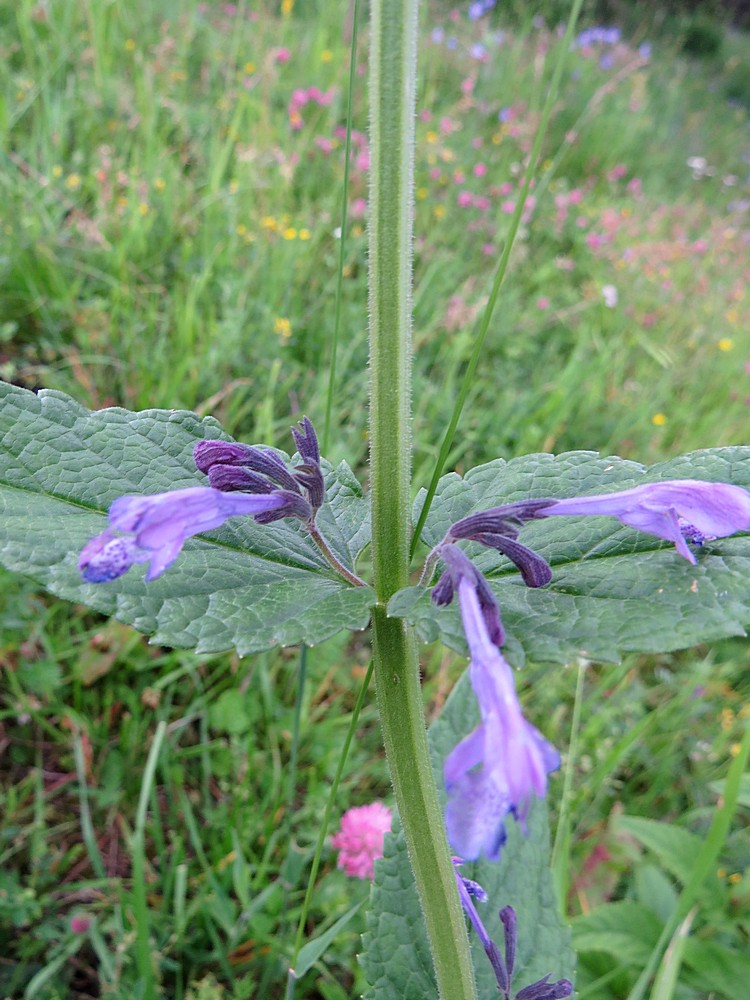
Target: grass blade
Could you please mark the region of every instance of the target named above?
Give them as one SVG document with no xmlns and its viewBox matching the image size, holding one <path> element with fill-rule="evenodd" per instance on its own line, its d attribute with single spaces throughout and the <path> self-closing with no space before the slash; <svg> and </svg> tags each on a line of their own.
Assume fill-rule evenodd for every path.
<svg viewBox="0 0 750 1000">
<path fill-rule="evenodd" d="M 132 852 L 133 877 L 132 890 L 134 913 L 136 924 L 136 963 L 143 986 L 143 1000 L 156 1000 L 156 981 L 151 959 L 150 942 L 150 919 L 146 897 L 145 874 L 145 828 L 148 805 L 154 780 L 159 755 L 167 726 L 166 721 L 161 721 L 157 726 L 146 763 L 141 787 L 131 848 Z"/>
<path fill-rule="evenodd" d="M 483 313 L 472 351 L 440 450 L 424 503 L 415 528 L 411 543 L 411 556 L 413 557 L 441 475 L 453 443 L 454 436 L 470 389 L 475 381 L 475 376 L 490 323 L 507 270 L 511 254 L 533 178 L 541 153 L 542 146 L 556 98 L 564 66 L 583 0 L 574 0 L 558 58 L 542 112 L 539 126 L 527 164 L 523 187 L 516 202 L 507 237 L 499 262 L 488 301 Z"/>
<path fill-rule="evenodd" d="M 668 942 L 681 922 L 697 902 L 702 884 L 707 876 L 715 867 L 729 830 L 738 803 L 741 781 L 750 753 L 750 727 L 745 733 L 738 753 L 731 765 L 725 786 L 723 802 L 715 815 L 705 839 L 703 847 L 695 863 L 691 877 L 683 888 L 672 915 L 665 925 L 661 935 L 646 965 L 629 995 L 627 1000 L 643 1000 L 650 980 L 658 965 Z"/>
<path fill-rule="evenodd" d="M 341 312 L 343 277 L 346 243 L 346 230 L 350 171 L 352 122 L 358 29 L 359 0 L 354 0 L 352 16 L 352 32 L 350 52 L 350 62 L 347 97 L 347 106 L 344 171 L 342 194 L 341 228 L 335 306 L 334 328 L 332 340 L 324 426 L 322 440 L 322 453 L 327 454 L 330 442 L 331 417 L 336 378 L 337 357 Z"/>
</svg>

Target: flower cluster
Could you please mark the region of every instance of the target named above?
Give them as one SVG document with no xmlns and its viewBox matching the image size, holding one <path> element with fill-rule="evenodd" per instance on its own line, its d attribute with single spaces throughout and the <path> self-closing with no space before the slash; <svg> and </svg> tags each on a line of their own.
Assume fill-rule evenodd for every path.
<svg viewBox="0 0 750 1000">
<path fill-rule="evenodd" d="M 311 103 L 325 108 L 330 105 L 334 96 L 334 91 L 330 90 L 323 92 L 317 87 L 313 87 L 294 89 L 288 105 L 289 124 L 294 131 L 302 128 L 304 123 L 301 112 L 306 105 Z"/>
<path fill-rule="evenodd" d="M 83 579 L 90 583 L 109 582 L 121 576 L 135 563 L 149 563 L 145 581 L 155 580 L 174 562 L 188 538 L 219 527 L 232 516 L 252 516 L 258 524 L 268 524 L 285 517 L 297 518 L 313 529 L 316 514 L 324 499 L 324 482 L 317 439 L 311 422 L 306 417 L 292 431 L 302 462 L 290 470 L 281 454 L 273 449 L 216 440 L 199 441 L 194 448 L 195 466 L 209 478 L 209 487 L 195 487 L 148 496 L 122 496 L 109 507 L 109 528 L 87 543 L 80 555 L 79 566 Z"/>
<path fill-rule="evenodd" d="M 342 816 L 340 828 L 332 839 L 332 846 L 339 851 L 337 867 L 344 870 L 348 876 L 372 880 L 374 876 L 374 861 L 383 857 L 384 835 L 391 830 L 392 811 L 382 803 L 375 802 L 367 805 L 351 808 Z"/>
<path fill-rule="evenodd" d="M 679 555 L 695 565 L 697 559 L 691 548 L 750 527 L 750 494 L 736 486 L 692 480 L 680 480 L 646 484 L 619 492 L 563 499 L 541 498 L 503 505 L 470 515 L 454 523 L 428 559 L 424 580 L 429 577 L 438 558 L 445 568 L 432 591 L 432 600 L 439 605 L 450 604 L 457 593 L 462 622 L 470 654 L 469 677 L 479 705 L 481 723 L 449 753 L 443 765 L 447 795 L 446 824 L 450 843 L 462 856 L 473 860 L 483 854 L 496 861 L 505 840 L 507 816 L 514 816 L 523 827 L 532 798 L 546 795 L 547 775 L 559 766 L 559 754 L 524 717 L 515 690 L 512 670 L 500 652 L 505 636 L 497 600 L 488 582 L 457 543 L 467 539 L 499 551 L 516 565 L 527 587 L 544 587 L 552 578 L 552 569 L 543 557 L 518 541 L 518 534 L 526 522 L 557 516 L 611 515 L 625 525 L 673 542 Z"/>
<path fill-rule="evenodd" d="M 517 924 L 515 911 L 512 906 L 505 906 L 499 913 L 504 932 L 504 956 L 490 937 L 483 924 L 474 904 L 474 899 L 487 903 L 487 894 L 479 884 L 462 876 L 458 870 L 463 859 L 453 858 L 459 895 L 464 911 L 481 942 L 493 969 L 502 1000 L 512 1000 L 512 983 L 517 945 Z M 573 991 L 573 984 L 567 979 L 551 982 L 551 973 L 520 990 L 515 994 L 515 1000 L 557 1000 L 570 996 Z"/>
<path fill-rule="evenodd" d="M 469 20 L 475 21 L 481 19 L 484 15 L 488 13 L 496 6 L 497 0 L 474 0 L 469 4 L 468 13 Z"/>
</svg>

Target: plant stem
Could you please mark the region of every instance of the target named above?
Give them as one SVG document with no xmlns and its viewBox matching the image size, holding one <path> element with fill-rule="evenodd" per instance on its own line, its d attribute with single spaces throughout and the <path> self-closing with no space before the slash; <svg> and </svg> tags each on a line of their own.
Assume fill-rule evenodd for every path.
<svg viewBox="0 0 750 1000">
<path fill-rule="evenodd" d="M 318 529 L 314 522 L 310 522 L 307 526 L 313 540 L 323 555 L 332 567 L 343 577 L 349 582 L 356 586 L 367 586 L 366 582 L 360 578 L 340 562 L 331 549 L 323 536 Z"/>
<path fill-rule="evenodd" d="M 417 0 L 373 0 L 371 10 L 371 171 L 369 240 L 370 284 L 370 442 L 373 564 L 377 602 L 373 615 L 374 658 L 377 695 L 384 741 L 397 803 L 433 955 L 439 994 L 445 1000 L 476 1000 L 469 945 L 428 752 L 416 646 L 410 627 L 401 620 L 388 618 L 385 607 L 391 595 L 408 584 L 410 517 L 410 480 L 411 274 L 417 14 Z"/>
<path fill-rule="evenodd" d="M 458 897 L 454 870 L 446 838 L 442 815 L 428 752 L 415 641 L 411 629 L 401 620 L 387 617 L 385 609 L 377 606 L 373 617 L 374 655 L 378 704 L 386 752 L 400 817 L 424 916 L 435 969 L 439 995 L 444 1000 L 476 1000 L 473 971 L 464 917 Z"/>
</svg>

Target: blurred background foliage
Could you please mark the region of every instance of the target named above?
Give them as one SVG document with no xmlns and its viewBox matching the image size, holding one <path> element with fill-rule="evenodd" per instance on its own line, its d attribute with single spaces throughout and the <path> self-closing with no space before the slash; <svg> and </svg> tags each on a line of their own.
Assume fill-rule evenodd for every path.
<svg viewBox="0 0 750 1000">
<path fill-rule="evenodd" d="M 186 407 L 213 414 L 242 440 L 280 443 L 303 412 L 320 422 L 324 410 L 338 274 L 351 5 L 329 3 L 21 2 L 0 7 L 0 375 L 23 386 L 61 388 L 89 406 Z M 248 661 L 165 650 L 85 609 L 59 604 L 30 582 L 4 575 L 0 596 L 0 860 L 0 991 L 15 998 L 281 996 L 311 854 L 343 737 L 368 661 L 366 636 L 345 636 L 307 652 L 300 698 L 301 653 L 289 649 Z M 460 471 L 497 456 L 591 448 L 649 463 L 689 449 L 747 442 L 749 410 L 750 42 L 740 27 L 746 7 L 674 2 L 585 4 L 536 182 L 450 464 Z M 563 750 L 572 785 L 570 828 L 557 859 L 568 875 L 563 905 L 581 948 L 579 991 L 598 1000 L 627 997 L 682 879 L 693 841 L 705 835 L 747 720 L 747 646 L 734 641 L 670 656 L 629 658 L 624 664 L 528 665 L 518 678 L 528 716 Z M 423 4 L 416 163 L 415 316 L 415 491 L 429 476 L 508 226 L 569 5 L 508 1 L 477 17 L 444 1 Z M 366 472 L 366 343 L 367 37 L 362 25 L 352 118 L 353 143 L 342 291 L 342 336 L 329 455 Z M 748 791 L 692 928 L 693 947 L 670 994 L 683 1000 L 743 995 L 750 930 Z M 365 988 L 356 960 L 360 914 L 298 985 L 296 996 L 340 1000 Z M 373 704 L 361 719 L 338 809 L 390 795 Z M 368 890 L 345 878 L 327 849 L 306 931 L 317 936 Z M 434 718 L 465 664 L 443 648 L 424 649 L 425 711 Z M 168 727 L 153 782 L 143 785 L 147 749 L 160 722 Z M 149 810 L 144 840 L 134 837 L 137 804 L 145 786 Z M 147 920 L 132 875 L 139 864 L 146 872 Z M 646 817 L 667 826 L 658 842 L 633 821 Z"/>
</svg>

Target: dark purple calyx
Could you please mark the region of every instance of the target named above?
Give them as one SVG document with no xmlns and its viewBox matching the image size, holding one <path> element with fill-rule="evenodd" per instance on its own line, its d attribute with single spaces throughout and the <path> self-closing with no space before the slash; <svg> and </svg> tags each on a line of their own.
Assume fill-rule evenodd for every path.
<svg viewBox="0 0 750 1000">
<path fill-rule="evenodd" d="M 223 466 L 244 468 L 265 477 L 273 484 L 287 490 L 300 493 L 300 488 L 281 455 L 272 448 L 262 448 L 235 442 L 201 441 L 194 446 L 194 459 L 198 469 L 208 475 L 214 466 Z M 261 492 L 257 488 L 252 492 Z"/>
<path fill-rule="evenodd" d="M 495 549 L 511 560 L 518 568 L 526 585 L 532 587 L 541 587 L 550 582 L 552 575 L 551 568 L 544 558 L 516 540 L 520 530 L 526 522 L 544 516 L 543 512 L 557 502 L 551 499 L 532 499 L 496 507 L 467 516 L 453 524 L 446 535 L 446 541 L 450 542 L 460 539 L 471 540 Z"/>
<path fill-rule="evenodd" d="M 273 492 L 276 488 L 269 479 L 245 467 L 219 464 L 215 464 L 209 468 L 208 473 L 209 482 L 211 486 L 224 492 L 231 492 L 235 491 L 262 494 Z"/>
<path fill-rule="evenodd" d="M 551 974 L 549 974 L 542 979 L 521 989 L 515 996 L 515 1000 L 559 1000 L 570 996 L 573 991 L 573 984 L 565 979 L 554 982 L 549 982 Z"/>
<path fill-rule="evenodd" d="M 475 535 L 473 539 L 486 546 L 494 548 L 512 561 L 519 570 L 526 585 L 533 588 L 545 586 L 552 579 L 552 571 L 550 566 L 543 557 L 514 539 L 508 536 L 486 533 Z"/>
<path fill-rule="evenodd" d="M 526 522 L 542 516 L 540 512 L 555 504 L 556 500 L 549 498 L 539 498 L 520 501 L 511 504 L 503 505 L 470 515 L 453 524 L 448 533 L 451 539 L 474 539 L 479 534 L 499 534 L 507 537 L 516 538 L 520 530 Z"/>
<path fill-rule="evenodd" d="M 298 451 L 303 463 L 294 467 L 293 474 L 298 483 L 307 491 L 312 508 L 316 511 L 322 506 L 325 498 L 325 490 L 324 479 L 320 463 L 320 453 L 317 437 L 311 422 L 307 417 L 303 417 L 298 426 L 292 428 L 292 434 Z"/>
<path fill-rule="evenodd" d="M 457 545 L 443 543 L 435 550 L 443 562 L 446 568 L 431 593 L 432 600 L 439 606 L 449 605 L 453 600 L 461 579 L 468 579 L 475 588 L 486 627 L 490 638 L 493 643 L 500 646 L 505 642 L 505 636 L 496 599 L 485 577 L 474 565 L 469 558 Z"/>
<path fill-rule="evenodd" d="M 295 517 L 307 523 L 311 522 L 313 518 L 313 511 L 308 501 L 298 494 L 287 490 L 275 490 L 274 495 L 285 499 L 286 503 L 277 509 L 265 511 L 253 516 L 258 524 L 268 524 L 286 517 Z"/>
</svg>

